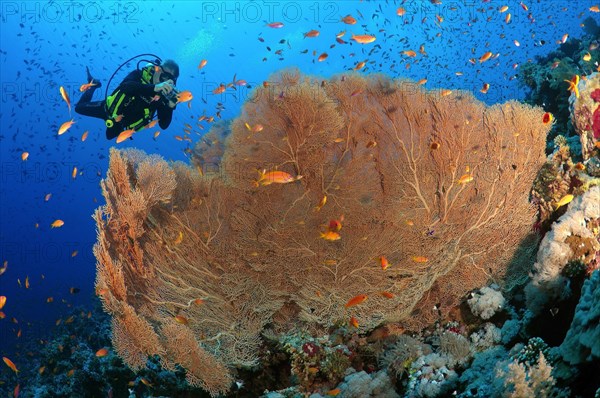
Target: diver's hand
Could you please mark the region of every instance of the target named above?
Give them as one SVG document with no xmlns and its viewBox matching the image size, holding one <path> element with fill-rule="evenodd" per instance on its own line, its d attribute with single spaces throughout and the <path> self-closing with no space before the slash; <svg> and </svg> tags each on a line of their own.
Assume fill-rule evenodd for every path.
<svg viewBox="0 0 600 398">
<path fill-rule="evenodd" d="M 168 95 L 173 89 L 173 82 L 170 80 L 163 82 L 156 85 L 155 84 L 154 91 L 156 92 L 163 95 Z"/>
</svg>

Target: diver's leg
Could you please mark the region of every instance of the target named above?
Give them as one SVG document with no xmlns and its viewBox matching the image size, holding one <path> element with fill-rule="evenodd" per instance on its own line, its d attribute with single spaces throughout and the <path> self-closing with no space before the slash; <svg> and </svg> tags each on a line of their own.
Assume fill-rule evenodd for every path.
<svg viewBox="0 0 600 398">
<path fill-rule="evenodd" d="M 102 119 L 106 119 L 107 117 L 105 107 L 105 101 L 92 101 L 94 102 L 87 101 L 83 101 L 83 97 L 88 93 L 86 92 L 80 101 L 76 104 L 75 111 L 80 114 L 86 116 L 94 117 Z"/>
<path fill-rule="evenodd" d="M 97 80 L 92 77 L 87 66 L 86 65 L 87 82 L 95 84 L 83 93 L 75 107 L 75 111 L 80 114 L 87 116 L 95 117 L 103 119 L 106 119 L 106 113 L 104 103 L 104 101 L 96 101 L 92 102 L 92 98 L 95 90 L 102 86 L 101 82 Z"/>
</svg>

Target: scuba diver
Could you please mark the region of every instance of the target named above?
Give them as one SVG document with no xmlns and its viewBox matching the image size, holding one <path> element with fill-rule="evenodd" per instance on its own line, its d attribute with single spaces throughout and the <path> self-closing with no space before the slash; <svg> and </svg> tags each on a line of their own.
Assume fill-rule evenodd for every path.
<svg viewBox="0 0 600 398">
<path fill-rule="evenodd" d="M 156 112 L 160 128 L 165 129 L 171 124 L 173 110 L 176 108 L 178 91 L 175 86 L 179 73 L 179 67 L 174 60 L 166 60 L 163 64 L 159 57 L 154 62 L 143 60 L 138 62 L 136 70 L 130 72 L 112 94 L 108 96 L 108 86 L 105 93 L 105 100 L 99 101 L 91 101 L 94 91 L 102 86 L 101 82 L 92 77 L 88 68 L 86 67 L 88 81 L 92 86 L 84 92 L 74 110 L 82 115 L 100 118 L 106 121 L 106 138 L 110 140 L 116 137 L 125 130 L 133 129 L 137 131 L 143 128 L 153 120 Z M 115 72 L 109 81 L 108 85 L 119 69 L 131 60 L 142 55 L 138 55 L 123 63 Z M 148 62 L 143 68 L 139 68 L 140 62 Z"/>
</svg>

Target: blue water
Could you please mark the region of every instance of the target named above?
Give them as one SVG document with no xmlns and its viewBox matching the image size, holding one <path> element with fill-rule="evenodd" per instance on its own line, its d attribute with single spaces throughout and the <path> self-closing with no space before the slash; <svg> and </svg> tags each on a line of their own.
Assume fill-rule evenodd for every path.
<svg viewBox="0 0 600 398">
<path fill-rule="evenodd" d="M 92 250 L 96 234 L 91 214 L 103 201 L 99 184 L 107 172 L 109 147 L 136 147 L 169 159 L 187 161 L 186 149 L 193 144 L 174 138 L 183 134 L 184 123 L 195 125 L 200 114 L 215 115 L 218 103 L 223 103 L 222 119 L 236 118 L 253 86 L 262 84 L 272 72 L 291 67 L 325 78 L 353 69 L 360 60 L 368 63 L 359 73 L 382 73 L 413 80 L 428 79 L 425 88 L 468 89 L 487 104 L 525 98 L 525 91 L 513 77 L 519 72 L 519 66 L 558 48 L 562 36 L 569 33 L 567 41 L 581 36 L 583 19 L 600 15 L 589 12 L 592 1 L 526 1 L 528 12 L 515 1 L 447 1 L 407 1 L 335 1 L 203 2 L 114 1 L 76 3 L 68 1 L 1 1 L 0 6 L 0 68 L 2 89 L 0 147 L 0 262 L 7 261 L 8 269 L 0 278 L 0 294 L 9 298 L 3 310 L 7 317 L 0 321 L 0 356 L 22 355 L 23 342 L 47 338 L 58 319 L 65 316 L 75 306 L 91 307 L 94 294 L 95 262 Z M 58 90 L 61 85 L 68 91 L 73 109 L 80 96 L 79 85 L 86 83 L 85 66 L 105 85 L 95 93 L 94 100 L 102 99 L 110 76 L 123 61 L 142 52 L 177 61 L 181 71 L 177 88 L 193 92 L 191 107 L 180 103 L 169 128 L 145 130 L 120 145 L 105 139 L 103 121 L 70 113 Z M 234 76 L 249 83 L 218 95 L 211 93 L 219 84 L 231 82 Z M 362 45 L 350 40 L 350 34 L 375 34 L 376 42 Z M 116 74 L 110 86 L 109 94 L 135 65 L 132 61 Z M 56 135 L 60 124 L 74 118 L 75 125 L 62 136 Z M 483 63 L 475 61 L 488 51 L 499 55 Z M 349 14 L 358 20 L 355 25 L 347 25 L 339 19 Z M 302 37 L 313 28 L 320 31 L 318 38 Z M 344 44 L 336 43 L 336 35 L 345 29 Z M 64 220 L 64 226 L 52 229 L 50 225 L 56 219 Z M 491 84 L 488 94 L 478 92 L 485 82 Z M 416 51 L 414 58 L 399 54 L 406 50 Z M 407 11 L 403 17 L 395 14 L 400 5 Z M 271 22 L 283 22 L 282 28 L 267 27 Z M 195 129 L 193 140 L 201 139 L 202 130 Z M 204 69 L 197 69 L 202 58 L 208 61 Z M 81 142 L 83 131 L 90 131 L 86 142 Z M 323 62 L 316 61 L 323 52 L 329 55 Z M 21 161 L 22 152 L 29 151 L 29 159 Z M 502 5 L 509 5 L 508 12 L 498 12 Z M 504 21 L 509 11 L 513 18 L 508 24 Z M 155 130 L 162 130 L 157 139 L 152 139 Z M 76 179 L 72 177 L 73 167 L 77 167 Z M 423 44 L 426 55 L 418 52 Z M 73 295 L 70 288 L 80 289 Z"/>
</svg>

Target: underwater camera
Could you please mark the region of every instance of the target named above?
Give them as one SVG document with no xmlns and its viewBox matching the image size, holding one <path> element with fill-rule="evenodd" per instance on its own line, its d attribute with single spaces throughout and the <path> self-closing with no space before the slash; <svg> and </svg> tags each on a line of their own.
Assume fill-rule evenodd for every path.
<svg viewBox="0 0 600 398">
<path fill-rule="evenodd" d="M 166 99 L 175 103 L 177 103 L 178 99 L 177 97 L 180 91 L 174 86 L 173 87 L 172 91 L 168 94 L 163 94 L 163 95 Z"/>
</svg>

